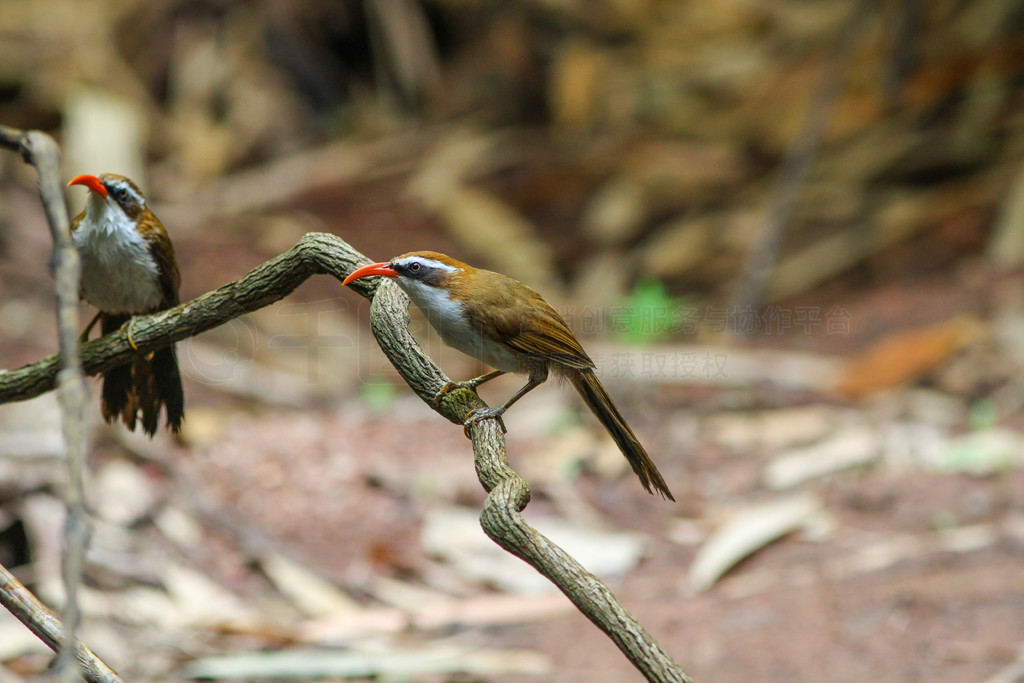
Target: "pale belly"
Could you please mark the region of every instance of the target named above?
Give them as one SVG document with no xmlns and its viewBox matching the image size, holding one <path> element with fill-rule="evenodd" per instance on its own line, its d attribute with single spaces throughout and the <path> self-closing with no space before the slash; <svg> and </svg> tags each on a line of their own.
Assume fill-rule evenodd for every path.
<svg viewBox="0 0 1024 683">
<path fill-rule="evenodd" d="M 103 311 L 110 313 L 143 313 L 152 311 L 159 306 L 163 298 L 159 277 L 159 270 L 144 240 L 136 234 L 133 239 L 125 240 L 122 235 L 94 232 L 84 234 L 80 229 L 73 236 L 81 258 L 81 295 L 88 303 Z"/>
<path fill-rule="evenodd" d="M 530 369 L 522 365 L 518 356 L 504 345 L 496 342 L 474 328 L 463 324 L 454 324 L 450 321 L 438 321 L 436 317 L 428 315 L 428 319 L 438 332 L 446 344 L 496 369 L 508 372 L 529 374 Z"/>
</svg>

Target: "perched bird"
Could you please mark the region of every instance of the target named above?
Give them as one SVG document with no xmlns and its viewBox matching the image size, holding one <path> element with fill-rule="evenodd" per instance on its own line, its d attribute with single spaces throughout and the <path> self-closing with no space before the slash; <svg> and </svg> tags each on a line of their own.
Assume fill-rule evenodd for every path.
<svg viewBox="0 0 1024 683">
<path fill-rule="evenodd" d="M 71 222 L 72 238 L 81 258 L 81 297 L 100 311 L 82 335 L 84 339 L 98 319 L 103 335 L 125 328 L 131 345 L 130 319 L 133 315 L 157 312 L 178 305 L 180 277 L 173 247 L 165 228 L 148 207 L 141 191 L 130 179 L 115 174 L 81 175 L 71 180 L 67 186 L 82 185 L 90 190 L 85 209 Z M 150 354 L 137 356 L 131 363 L 106 371 L 103 376 L 102 413 L 107 423 L 119 418 L 133 431 L 138 420 L 147 434 L 153 436 L 157 430 L 161 405 L 165 408 L 167 425 L 174 432 L 179 431 L 183 418 L 184 401 L 181 379 L 174 346 L 170 345 Z"/>
<path fill-rule="evenodd" d="M 497 369 L 474 379 L 445 387 L 439 398 L 458 386 L 472 390 L 482 384 L 508 372 L 528 375 L 528 382 L 500 407 L 473 411 L 466 416 L 467 426 L 480 419 L 499 418 L 512 404 L 547 379 L 549 373 L 565 378 L 574 386 L 590 409 L 609 432 L 648 492 L 654 489 L 666 498 L 674 500 L 663 478 L 595 375 L 595 364 L 583 349 L 562 317 L 534 290 L 505 275 L 473 267 L 438 252 L 418 251 L 399 256 L 388 262 L 375 263 L 356 269 L 342 283 L 346 285 L 360 278 L 377 275 L 392 278 L 419 308 L 447 344 Z"/>
</svg>

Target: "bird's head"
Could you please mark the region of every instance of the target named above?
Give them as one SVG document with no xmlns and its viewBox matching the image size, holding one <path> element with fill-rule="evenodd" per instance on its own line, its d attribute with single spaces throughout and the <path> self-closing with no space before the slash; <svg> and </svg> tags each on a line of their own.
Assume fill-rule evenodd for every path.
<svg viewBox="0 0 1024 683">
<path fill-rule="evenodd" d="M 122 214 L 132 222 L 137 221 L 147 209 L 144 195 L 135 183 L 126 177 L 114 174 L 103 174 L 99 176 L 89 175 L 77 176 L 68 183 L 68 187 L 75 185 L 82 185 L 88 188 L 90 192 L 86 210 L 91 215 L 98 218 L 111 211 Z"/>
<path fill-rule="evenodd" d="M 408 293 L 424 288 L 449 288 L 453 282 L 470 270 L 469 266 L 443 254 L 430 251 L 418 251 L 407 253 L 385 262 L 375 263 L 359 268 L 345 278 L 342 285 L 347 285 L 356 280 L 370 276 L 381 276 L 395 279 L 399 286 Z"/>
</svg>

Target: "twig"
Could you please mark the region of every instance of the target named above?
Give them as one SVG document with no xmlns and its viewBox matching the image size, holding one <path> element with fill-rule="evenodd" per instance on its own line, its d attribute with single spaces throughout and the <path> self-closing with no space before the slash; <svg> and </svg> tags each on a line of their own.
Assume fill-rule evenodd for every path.
<svg viewBox="0 0 1024 683">
<path fill-rule="evenodd" d="M 530 499 L 528 484 L 509 467 L 503 435 L 492 420 L 483 420 L 471 430 L 477 474 L 489 494 L 480 519 L 486 533 L 502 547 L 519 556 L 555 583 L 590 620 L 607 633 L 639 670 L 651 681 L 682 682 L 691 680 L 601 582 L 558 547 L 527 524 L 519 514 Z M 135 319 L 132 338 L 143 353 L 199 333 L 283 298 L 312 274 L 323 273 L 339 279 L 370 261 L 334 235 L 311 233 L 304 236 L 292 249 L 251 271 L 243 278 L 173 309 Z M 444 417 L 460 426 L 468 410 L 486 406 L 475 393 L 464 390 L 453 391 L 436 407 L 432 398 L 449 380 L 420 347 L 409 331 L 408 299 L 392 283 L 360 280 L 352 284 L 359 294 L 372 299 L 371 322 L 377 341 L 406 382 L 428 405 Z M 0 373 L 0 402 L 29 398 L 52 388 L 55 376 L 55 356 L 14 371 Z M 122 363 L 136 353 L 120 335 L 112 334 L 82 346 L 84 369 L 91 375 Z"/>
<path fill-rule="evenodd" d="M 925 26 L 926 6 L 923 0 L 900 0 L 894 9 L 897 14 L 894 28 L 891 33 L 890 44 L 888 48 L 889 65 L 884 77 L 883 85 L 887 103 L 890 110 L 895 109 L 901 102 L 908 76 L 921 59 L 922 45 L 922 35 Z"/>
<path fill-rule="evenodd" d="M 60 619 L 2 566 L 0 566 L 0 603 L 54 651 L 58 651 L 69 638 Z M 121 678 L 95 655 L 87 646 L 76 640 L 73 655 L 84 677 L 92 683 L 121 683 Z"/>
<path fill-rule="evenodd" d="M 0 134 L 3 146 L 19 152 L 25 161 L 37 168 L 39 190 L 54 245 L 52 259 L 56 282 L 56 308 L 59 342 L 60 371 L 58 377 L 58 397 L 62 418 L 62 428 L 66 449 L 67 483 L 64 496 L 67 513 L 65 524 L 65 549 L 63 557 L 63 575 L 65 598 L 62 618 L 66 634 L 64 645 L 60 648 L 56 667 L 60 682 L 73 683 L 80 679 L 79 665 L 76 659 L 77 640 L 75 634 L 80 618 L 77 596 L 89 534 L 86 518 L 83 478 L 86 443 L 85 425 L 87 392 L 79 354 L 79 336 L 78 303 L 80 262 L 72 242 L 61 177 L 61 156 L 59 148 L 51 137 L 39 131 L 23 132 L 4 127 Z"/>
<path fill-rule="evenodd" d="M 809 105 L 808 111 L 799 134 L 787 149 L 764 221 L 748 252 L 734 297 L 732 310 L 736 316 L 758 316 L 757 310 L 764 302 L 769 280 L 786 230 L 790 224 L 798 200 L 817 155 L 834 104 L 844 82 L 843 75 L 853 54 L 853 48 L 875 3 L 859 0 L 842 26 L 836 43 L 830 55 L 818 89 Z M 735 320 L 740 329 L 753 329 L 751 320 Z"/>
</svg>

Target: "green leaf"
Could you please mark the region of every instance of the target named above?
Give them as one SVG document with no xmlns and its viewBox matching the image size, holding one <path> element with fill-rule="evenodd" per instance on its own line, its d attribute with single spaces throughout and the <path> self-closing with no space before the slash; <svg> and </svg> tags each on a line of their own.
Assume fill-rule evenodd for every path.
<svg viewBox="0 0 1024 683">
<path fill-rule="evenodd" d="M 397 397 L 397 391 L 393 382 L 387 381 L 370 381 L 362 384 L 361 397 L 368 409 L 374 412 L 384 412 L 392 407 Z"/>
<path fill-rule="evenodd" d="M 685 306 L 687 300 L 671 296 L 660 281 L 648 279 L 638 282 L 631 293 L 618 308 L 614 309 L 612 316 L 614 328 L 626 342 L 637 344 L 649 343 L 680 334 L 695 315 L 695 309 Z"/>
</svg>

